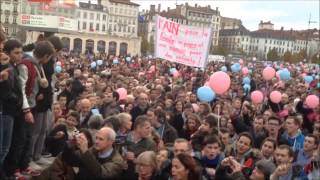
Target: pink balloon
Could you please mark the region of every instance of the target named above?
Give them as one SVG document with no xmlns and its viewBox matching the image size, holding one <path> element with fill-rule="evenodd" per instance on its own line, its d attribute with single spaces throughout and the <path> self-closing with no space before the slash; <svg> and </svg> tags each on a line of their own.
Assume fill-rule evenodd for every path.
<svg viewBox="0 0 320 180">
<path fill-rule="evenodd" d="M 307 97 L 305 101 L 306 105 L 310 108 L 315 108 L 319 106 L 319 97 L 318 97 L 315 95 L 311 95 L 307 96 Z"/>
<path fill-rule="evenodd" d="M 240 59 L 239 62 L 241 65 L 244 63 L 243 59 Z"/>
<path fill-rule="evenodd" d="M 242 70 L 243 75 L 247 75 L 249 72 L 248 68 L 247 67 L 243 67 Z"/>
<path fill-rule="evenodd" d="M 119 100 L 123 100 L 126 99 L 127 95 L 127 90 L 124 88 L 119 88 L 115 91 L 118 92 L 119 96 Z"/>
<path fill-rule="evenodd" d="M 216 72 L 210 76 L 210 78 L 209 83 L 211 88 L 214 92 L 218 94 L 222 94 L 228 90 L 230 86 L 231 82 L 229 75 L 227 73 L 220 71 L 218 72 Z"/>
<path fill-rule="evenodd" d="M 198 104 L 194 103 L 192 103 L 192 107 L 194 111 L 194 112 L 198 112 L 199 111 L 199 107 Z"/>
<path fill-rule="evenodd" d="M 251 99 L 254 104 L 259 104 L 263 102 L 263 97 L 264 99 L 263 93 L 261 91 L 255 90 L 257 91 L 253 91 L 251 94 Z"/>
<path fill-rule="evenodd" d="M 57 61 L 56 64 L 57 66 L 61 66 L 62 62 L 61 64 L 61 61 Z"/>
<path fill-rule="evenodd" d="M 263 76 L 265 80 L 271 80 L 276 74 L 276 70 L 275 72 L 274 68 L 270 67 L 266 67 L 263 71 Z"/>
<path fill-rule="evenodd" d="M 306 75 L 306 73 L 303 73 L 300 75 L 304 78 Z"/>
<path fill-rule="evenodd" d="M 278 91 L 272 91 L 270 94 L 270 98 L 273 103 L 277 103 L 276 104 L 280 102 L 282 97 L 281 93 Z"/>
</svg>

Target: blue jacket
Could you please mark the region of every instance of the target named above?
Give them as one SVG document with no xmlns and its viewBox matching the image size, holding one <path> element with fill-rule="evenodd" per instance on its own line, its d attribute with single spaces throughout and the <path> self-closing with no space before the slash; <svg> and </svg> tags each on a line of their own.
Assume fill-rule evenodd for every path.
<svg viewBox="0 0 320 180">
<path fill-rule="evenodd" d="M 299 151 L 298 150 L 303 148 L 304 142 L 305 137 L 304 136 L 300 130 L 298 132 L 293 138 L 289 137 L 287 131 L 284 132 L 281 137 L 282 141 L 286 143 L 284 144 L 287 144 L 292 147 L 295 152 Z"/>
</svg>

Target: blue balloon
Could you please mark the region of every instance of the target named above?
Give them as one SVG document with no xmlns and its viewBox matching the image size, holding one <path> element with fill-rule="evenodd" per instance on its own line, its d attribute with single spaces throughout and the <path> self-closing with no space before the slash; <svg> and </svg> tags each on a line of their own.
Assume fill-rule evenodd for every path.
<svg viewBox="0 0 320 180">
<path fill-rule="evenodd" d="M 247 93 L 251 90 L 251 86 L 248 84 L 244 84 L 243 87 L 244 91 Z"/>
<path fill-rule="evenodd" d="M 305 76 L 304 79 L 306 83 L 311 83 L 313 81 L 313 77 L 311 76 Z"/>
<path fill-rule="evenodd" d="M 118 64 L 119 63 L 118 59 L 113 59 L 113 64 Z"/>
<path fill-rule="evenodd" d="M 95 68 L 97 65 L 97 63 L 96 62 L 92 62 L 91 64 L 91 68 Z"/>
<path fill-rule="evenodd" d="M 222 66 L 221 69 L 221 71 L 226 72 L 227 72 L 227 67 L 226 66 Z"/>
<path fill-rule="evenodd" d="M 235 64 L 234 63 L 231 67 L 231 71 L 234 72 L 239 72 L 241 69 L 241 67 L 239 67 Z"/>
<path fill-rule="evenodd" d="M 320 83 L 317 83 L 317 88 L 320 88 Z"/>
<path fill-rule="evenodd" d="M 176 68 L 170 68 L 170 74 L 173 74 L 177 71 Z"/>
<path fill-rule="evenodd" d="M 56 66 L 55 69 L 56 74 L 57 73 L 61 73 L 62 71 L 62 67 L 60 66 Z"/>
<path fill-rule="evenodd" d="M 99 65 L 99 66 L 103 64 L 103 61 L 101 60 L 97 60 L 97 65 Z"/>
<path fill-rule="evenodd" d="M 212 89 L 206 86 L 204 86 L 200 87 L 197 91 L 197 95 L 198 99 L 202 102 L 212 102 L 210 101 L 214 100 L 216 95 L 215 94 L 212 90 Z"/>
<path fill-rule="evenodd" d="M 246 78 L 243 78 L 242 84 L 246 84 L 250 85 L 251 81 L 249 77 L 244 77 Z"/>
<path fill-rule="evenodd" d="M 288 69 L 284 69 L 280 71 L 280 80 L 285 80 L 283 81 L 290 80 L 291 76 L 290 78 L 291 75 L 289 70 Z"/>
<path fill-rule="evenodd" d="M 315 79 L 319 80 L 319 75 L 317 75 L 316 74 Z"/>
</svg>

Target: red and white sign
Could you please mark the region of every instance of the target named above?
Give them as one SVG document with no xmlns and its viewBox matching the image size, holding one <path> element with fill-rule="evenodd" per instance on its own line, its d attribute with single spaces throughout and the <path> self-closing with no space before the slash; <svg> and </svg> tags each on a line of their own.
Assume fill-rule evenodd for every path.
<svg viewBox="0 0 320 180">
<path fill-rule="evenodd" d="M 211 38 L 212 32 L 211 28 L 202 27 L 202 28 L 184 25 L 169 20 L 161 16 L 157 16 L 156 23 L 155 56 L 159 58 L 165 59 L 174 62 L 184 64 L 189 66 L 198 67 L 205 67 L 211 42 Z"/>
</svg>

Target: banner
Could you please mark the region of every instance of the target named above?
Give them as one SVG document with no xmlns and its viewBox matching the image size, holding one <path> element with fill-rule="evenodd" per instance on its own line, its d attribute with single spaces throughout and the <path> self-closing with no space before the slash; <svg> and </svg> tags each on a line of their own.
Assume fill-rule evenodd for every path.
<svg viewBox="0 0 320 180">
<path fill-rule="evenodd" d="M 165 59 L 174 62 L 184 64 L 189 66 L 198 67 L 205 67 L 207 59 L 212 37 L 212 32 L 211 28 L 189 26 L 180 24 L 176 22 L 171 21 L 161 16 L 157 16 L 156 21 L 155 51 L 155 56 L 159 58 Z"/>
<path fill-rule="evenodd" d="M 20 16 L 20 20 L 19 24 L 22 26 L 29 27 L 46 28 L 64 30 L 73 31 L 77 31 L 77 21 L 73 19 L 60 16 L 40 15 L 33 15 L 21 14 Z"/>
</svg>

